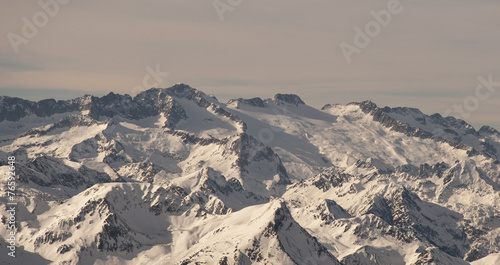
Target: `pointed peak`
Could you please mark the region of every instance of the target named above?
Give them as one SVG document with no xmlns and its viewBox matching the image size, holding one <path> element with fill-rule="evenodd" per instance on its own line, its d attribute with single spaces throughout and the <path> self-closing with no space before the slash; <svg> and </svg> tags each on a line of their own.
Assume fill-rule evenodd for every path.
<svg viewBox="0 0 500 265">
<path fill-rule="evenodd" d="M 364 100 L 366 101 L 358 102 L 351 102 L 346 105 L 349 106 L 359 106 L 359 107 L 363 112 L 368 113 L 373 112 L 371 111 L 379 110 L 379 108 L 375 103 L 370 100 Z"/>
<path fill-rule="evenodd" d="M 273 209 L 273 211 L 272 222 L 268 224 L 267 230 L 271 229 L 272 231 L 277 232 L 283 227 L 283 223 L 288 220 L 293 220 L 290 211 L 286 205 L 286 204 L 283 199 L 279 198 L 274 198 L 271 202 L 271 209 Z"/>
<path fill-rule="evenodd" d="M 361 106 L 365 106 L 373 108 L 377 108 L 378 107 L 377 104 L 370 100 L 365 100 L 365 101 L 353 103 L 354 104 L 360 105 Z"/>
<path fill-rule="evenodd" d="M 349 213 L 343 208 L 333 200 L 327 199 L 325 199 L 320 203 L 316 209 L 321 211 L 322 215 L 323 215 L 322 219 L 327 219 L 323 221 L 332 221 L 332 219 L 347 218 L 351 217 Z"/>
</svg>

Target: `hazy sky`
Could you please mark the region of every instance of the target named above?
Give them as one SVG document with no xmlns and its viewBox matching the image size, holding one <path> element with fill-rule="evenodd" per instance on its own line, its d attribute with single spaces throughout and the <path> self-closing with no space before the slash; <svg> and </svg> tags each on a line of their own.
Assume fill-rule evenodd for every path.
<svg viewBox="0 0 500 265">
<path fill-rule="evenodd" d="M 86 94 L 103 95 L 111 91 L 122 94 L 134 93 L 148 75 L 147 67 L 170 73 L 157 85 L 164 88 L 177 83 L 186 83 L 209 94 L 215 94 L 221 102 L 236 97 L 270 97 L 279 92 L 297 94 L 309 105 L 320 107 L 327 103 L 344 103 L 369 99 L 380 105 L 417 107 L 427 114 L 438 112 L 463 118 L 477 127 L 488 124 L 500 129 L 500 84 L 480 90 L 479 99 L 475 90 L 481 84 L 478 77 L 500 83 L 500 1 L 445 0 L 397 1 L 310 0 L 306 1 L 217 0 L 147 1 L 134 0 L 106 1 L 67 1 L 64 5 L 52 0 L 40 0 L 49 4 L 47 11 L 35 0 L 0 0 L 0 35 L 0 95 L 16 96 L 34 100 L 45 98 L 68 99 Z M 342 42 L 355 47 L 356 27 L 364 32 L 367 24 L 372 26 L 368 45 L 358 45 L 360 53 L 353 53 L 349 64 L 340 47 Z M 371 13 L 389 9 L 393 11 L 389 23 L 381 26 Z M 469 106 L 460 114 L 452 109 L 455 104 L 465 104 Z M 220 17 L 214 5 L 218 5 Z M 154 78 L 147 84 L 154 84 Z"/>
</svg>

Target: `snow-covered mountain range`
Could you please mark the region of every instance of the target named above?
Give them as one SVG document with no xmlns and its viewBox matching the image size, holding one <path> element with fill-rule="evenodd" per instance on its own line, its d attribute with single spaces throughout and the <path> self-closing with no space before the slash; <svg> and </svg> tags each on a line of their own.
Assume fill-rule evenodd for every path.
<svg viewBox="0 0 500 265">
<path fill-rule="evenodd" d="M 477 130 L 462 120 L 435 114 L 429 116 L 416 109 L 380 107 L 370 101 L 342 105 L 329 103 L 320 110 L 307 105 L 296 95 L 278 94 L 270 99 L 235 99 L 225 103 L 185 84 L 178 84 L 167 89 L 152 88 L 133 97 L 111 93 L 102 97 L 87 96 L 67 101 L 44 100 L 37 102 L 0 96 L 0 174 L 7 177 L 9 156 L 16 157 L 17 245 L 16 259 L 3 254 L 0 260 L 3 264 L 274 264 L 414 265 L 492 265 L 500 263 L 500 133 L 487 125 Z M 0 249 L 6 249 L 9 233 L 6 223 L 10 213 L 3 206 L 0 210 L 3 224 L 0 228 Z M 7 194 L 6 185 L 1 185 L 1 194 Z"/>
</svg>

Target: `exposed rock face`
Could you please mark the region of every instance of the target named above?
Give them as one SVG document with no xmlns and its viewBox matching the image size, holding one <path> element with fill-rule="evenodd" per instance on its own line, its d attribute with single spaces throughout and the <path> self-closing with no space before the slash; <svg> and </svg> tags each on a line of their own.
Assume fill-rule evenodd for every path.
<svg viewBox="0 0 500 265">
<path fill-rule="evenodd" d="M 500 134 L 495 129 L 485 126 L 477 131 L 464 121 L 436 114 L 428 116 L 413 108 L 380 108 L 370 101 L 345 105 L 326 105 L 321 111 L 308 106 L 295 94 L 278 94 L 272 99 L 234 99 L 226 105 L 183 83 L 169 88 L 152 88 L 133 97 L 111 93 L 103 97 L 86 96 L 66 101 L 45 100 L 37 102 L 0 96 L 0 173 L 7 176 L 12 169 L 8 157 L 15 156 L 18 249 L 31 264 L 286 264 L 401 265 L 411 264 L 458 265 L 481 260 L 494 262 L 500 250 L 500 192 L 499 154 Z M 0 220 L 6 228 L 11 215 L 4 206 L 0 211 Z M 9 244 L 6 232 L 0 234 L 0 247 Z M 264 143 L 260 134 L 264 131 L 272 134 L 272 139 Z M 7 194 L 6 185 L 0 185 L 0 192 Z M 289 115 L 281 115 L 284 108 Z"/>
<path fill-rule="evenodd" d="M 237 98 L 239 99 L 233 99 L 228 102 L 228 104 L 235 103 L 233 102 L 237 102 L 240 104 L 248 105 L 250 106 L 264 108 L 265 106 L 264 102 L 261 98 L 257 97 L 249 99 Z"/>
<path fill-rule="evenodd" d="M 135 120 L 157 115 L 164 114 L 167 119 L 165 127 L 174 127 L 176 123 L 183 119 L 187 118 L 185 111 L 171 96 L 175 96 L 195 101 L 201 106 L 207 107 L 211 104 L 206 101 L 203 93 L 196 90 L 186 85 L 180 84 L 168 89 L 159 89 L 153 88 L 143 92 L 133 98 L 128 95 L 120 95 L 112 92 L 105 96 L 101 97 L 96 97 L 88 95 L 73 100 L 57 101 L 51 99 L 34 102 L 21 99 L 2 96 L 0 99 L 0 121 L 6 120 L 17 121 L 21 118 L 31 115 L 42 117 L 50 116 L 58 113 L 62 113 L 80 111 L 87 111 L 90 116 L 97 120 L 102 117 L 112 117 L 118 115 Z"/>
<path fill-rule="evenodd" d="M 295 106 L 301 105 L 305 105 L 305 104 L 301 99 L 300 97 L 294 94 L 276 94 L 273 99 L 277 104 L 287 103 L 290 104 L 297 105 Z"/>
<path fill-rule="evenodd" d="M 250 174 L 249 165 L 253 162 L 258 163 L 263 161 L 272 163 L 276 165 L 276 171 L 279 177 L 277 184 L 290 184 L 290 180 L 288 176 L 285 168 L 281 162 L 281 159 L 273 151 L 270 147 L 264 145 L 258 141 L 249 134 L 243 133 L 236 140 L 231 143 L 231 149 L 235 154 L 238 158 L 234 164 L 240 169 L 241 174 Z"/>
<path fill-rule="evenodd" d="M 49 157 L 39 157 L 27 163 L 18 164 L 19 181 L 26 184 L 34 183 L 40 186 L 45 187 L 63 186 L 76 189 L 81 188 L 87 188 L 99 183 L 104 183 L 113 182 L 109 175 L 83 166 L 76 170 L 61 163 L 61 161 L 57 159 Z"/>
<path fill-rule="evenodd" d="M 315 177 L 313 181 L 313 185 L 317 187 L 319 189 L 323 190 L 324 192 L 330 190 L 328 189 L 339 187 L 343 185 L 343 183 L 350 179 L 352 176 L 348 174 L 341 172 L 339 172 L 339 170 L 335 168 L 329 168 L 325 170 L 322 173 Z"/>
<path fill-rule="evenodd" d="M 424 139 L 433 138 L 437 141 L 444 142 L 456 148 L 467 150 L 469 156 L 474 156 L 479 154 L 479 152 L 473 148 L 464 144 L 459 141 L 451 141 L 440 136 L 424 130 L 410 126 L 409 124 L 396 119 L 387 114 L 393 110 L 389 108 L 380 109 L 375 103 L 369 101 L 365 101 L 360 103 L 352 103 L 359 105 L 362 111 L 373 116 L 373 120 L 379 122 L 394 131 L 398 132 L 403 133 L 408 136 L 423 138 Z M 469 132 L 476 133 L 472 127 Z M 436 115 L 434 118 L 438 118 Z"/>
<path fill-rule="evenodd" d="M 42 100 L 38 102 L 34 102 L 18 98 L 14 98 L 5 96 L 0 96 L 0 121 L 6 120 L 11 121 L 16 121 L 28 115 L 33 114 L 44 117 L 54 115 L 52 114 L 58 113 L 74 111 L 78 111 L 78 105 L 72 101 L 57 101 L 53 99 Z"/>
<path fill-rule="evenodd" d="M 487 125 L 483 126 L 482 126 L 478 132 L 479 134 L 494 135 L 499 136 L 500 138 L 500 132 L 499 132 L 495 129 L 489 126 L 485 126 Z"/>
</svg>

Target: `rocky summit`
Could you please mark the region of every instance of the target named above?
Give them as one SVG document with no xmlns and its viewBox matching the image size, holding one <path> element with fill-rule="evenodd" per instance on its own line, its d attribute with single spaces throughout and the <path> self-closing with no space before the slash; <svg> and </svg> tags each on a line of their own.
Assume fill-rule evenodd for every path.
<svg viewBox="0 0 500 265">
<path fill-rule="evenodd" d="M 370 101 L 334 105 L 336 98 L 320 109 L 309 106 L 296 94 L 278 94 L 271 98 L 234 99 L 224 103 L 184 83 L 168 88 L 152 88 L 134 96 L 111 93 L 102 97 L 88 95 L 70 100 L 47 99 L 37 102 L 4 96 L 0 97 L 0 173 L 5 177 L 12 170 L 9 158 L 15 157 L 16 189 L 16 264 L 177 264 L 291 264 L 396 265 L 500 265 L 500 133 L 492 127 L 484 126 L 478 130 L 462 120 L 437 114 L 427 115 L 417 109 L 381 107 Z M 1 207 L 0 247 L 5 250 L 10 245 L 8 225 L 10 214 L 8 207 Z M 0 185 L 2 194 L 7 194 L 8 185 Z M 6 196 L 0 199 L 5 205 L 9 202 Z"/>
</svg>

